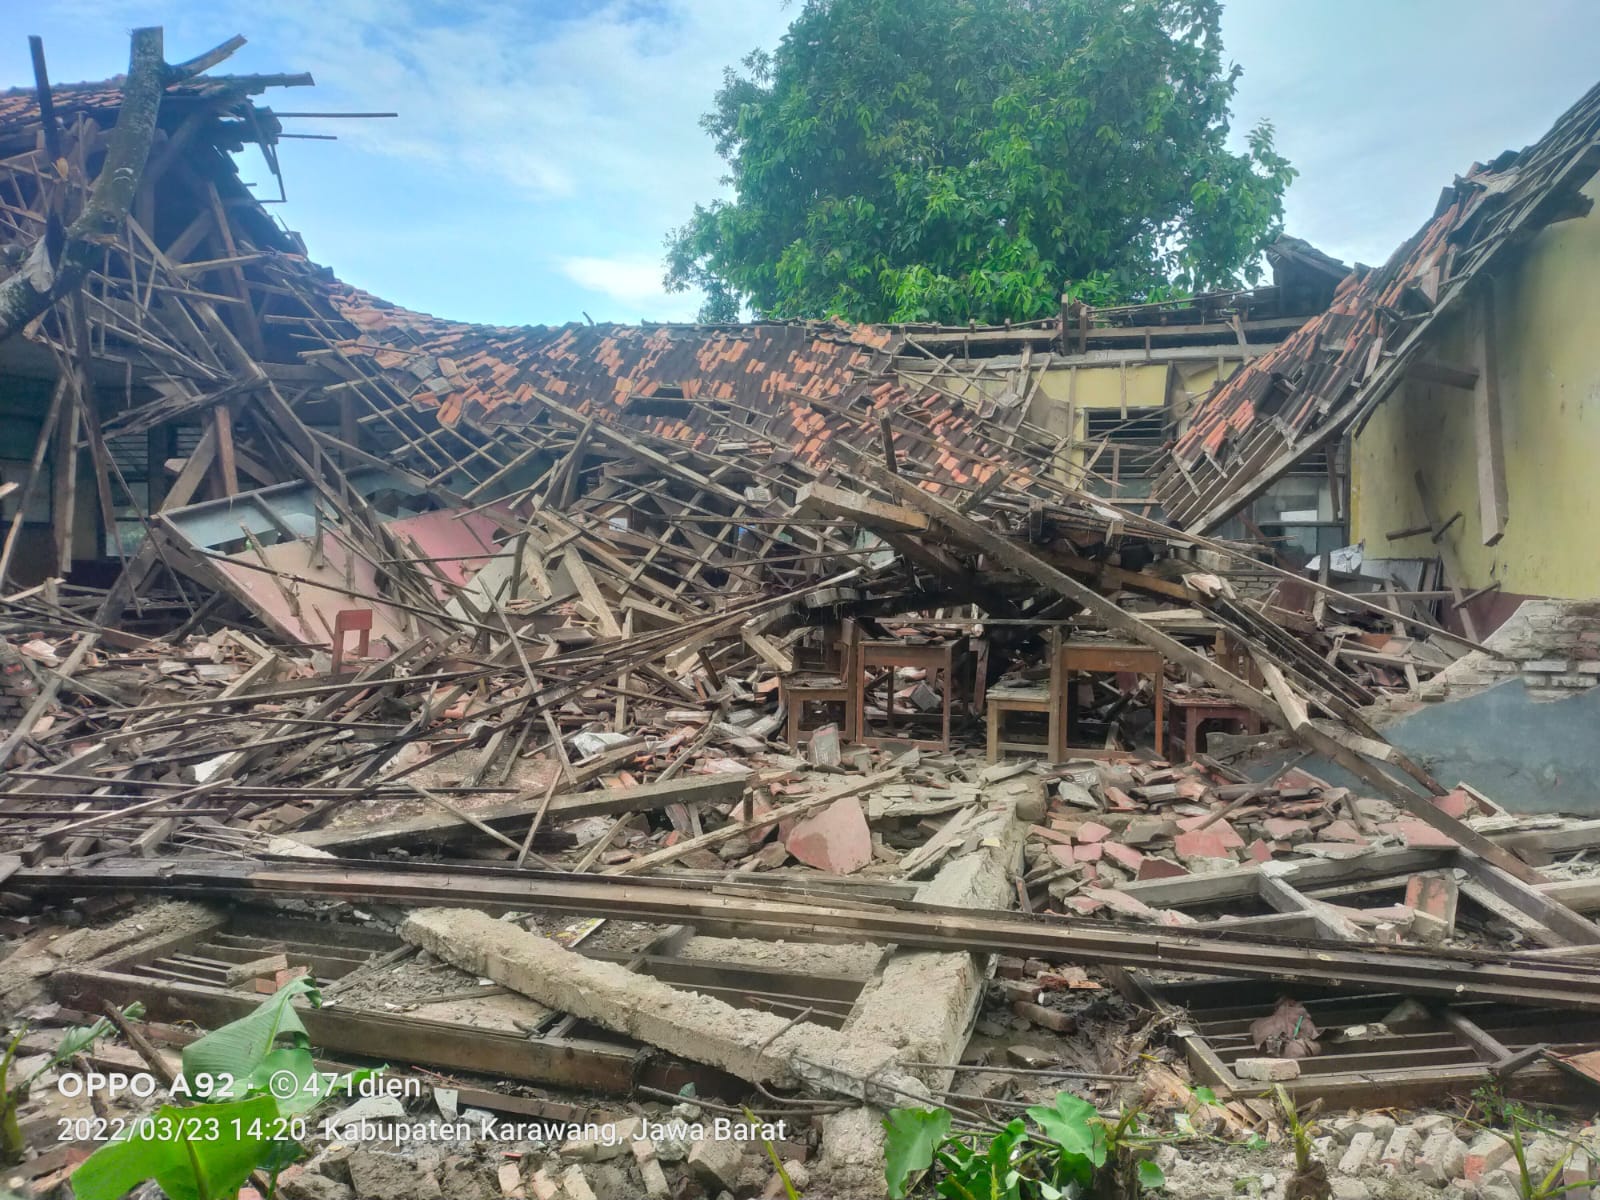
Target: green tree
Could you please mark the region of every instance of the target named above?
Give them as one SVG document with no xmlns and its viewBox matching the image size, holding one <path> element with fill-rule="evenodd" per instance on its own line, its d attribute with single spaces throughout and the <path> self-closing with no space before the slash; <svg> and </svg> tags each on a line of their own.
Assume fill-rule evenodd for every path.
<svg viewBox="0 0 1600 1200">
<path fill-rule="evenodd" d="M 1063 285 L 1091 303 L 1129 302 L 1256 281 L 1260 246 L 1279 230 L 1284 190 L 1296 172 L 1274 150 L 1270 123 L 1250 131 L 1243 154 L 1228 149 L 1230 105 L 1241 69 L 1222 63 L 1219 0 L 806 0 L 775 53 L 756 51 L 726 77 L 703 124 L 729 166 L 734 198 L 697 206 L 690 221 L 668 235 L 667 287 L 704 289 L 703 320 L 736 320 L 741 302 L 772 318 L 834 315 L 861 321 L 1035 320 L 1056 313 Z"/>
</svg>

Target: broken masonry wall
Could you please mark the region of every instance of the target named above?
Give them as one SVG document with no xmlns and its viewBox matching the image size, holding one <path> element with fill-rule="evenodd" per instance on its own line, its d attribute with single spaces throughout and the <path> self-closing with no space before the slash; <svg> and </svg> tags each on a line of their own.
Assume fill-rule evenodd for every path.
<svg viewBox="0 0 1600 1200">
<path fill-rule="evenodd" d="M 1485 545 L 1479 512 L 1479 462 L 1473 395 L 1459 388 L 1408 380 L 1377 408 L 1352 445 L 1352 540 L 1397 558 L 1438 554 L 1426 532 L 1389 542 L 1387 532 L 1427 525 L 1414 477 L 1421 470 L 1437 520 L 1463 515 L 1444 536 L 1445 565 L 1456 564 L 1461 577 L 1450 581 L 1468 592 L 1498 581 L 1502 592 L 1513 595 L 1576 599 L 1600 596 L 1600 556 L 1594 553 L 1593 513 L 1600 511 L 1600 475 L 1592 469 L 1600 451 L 1600 345 L 1591 332 L 1600 307 L 1600 212 L 1544 227 L 1495 284 L 1494 307 L 1501 426 L 1507 490 L 1507 524 L 1498 544 Z M 1473 329 L 1481 317 L 1482 302 L 1474 296 L 1423 351 L 1429 361 L 1464 366 L 1476 364 Z M 1600 179 L 1585 186 L 1585 197 L 1600 198 Z"/>
</svg>

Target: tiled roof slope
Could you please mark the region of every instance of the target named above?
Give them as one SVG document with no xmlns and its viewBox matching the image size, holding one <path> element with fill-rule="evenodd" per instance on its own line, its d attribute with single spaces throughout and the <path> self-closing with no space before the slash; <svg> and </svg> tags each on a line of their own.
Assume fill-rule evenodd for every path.
<svg viewBox="0 0 1600 1200">
<path fill-rule="evenodd" d="M 124 76 L 102 81 L 51 85 L 51 96 L 57 119 L 66 123 L 81 113 L 103 119 L 102 124 L 112 123 L 122 103 Z M 163 102 L 208 101 L 233 99 L 261 93 L 272 85 L 289 81 L 310 83 L 310 76 L 238 76 L 199 76 L 170 86 L 165 90 Z M 39 121 L 39 108 L 35 89 L 30 86 L 0 91 L 0 138 L 12 135 Z"/>
<path fill-rule="evenodd" d="M 835 396 L 874 364 L 896 339 L 886 330 L 829 323 L 759 323 L 729 326 L 580 324 L 508 327 L 459 323 L 414 313 L 352 288 L 336 284 L 327 297 L 359 336 L 338 346 L 348 358 L 366 357 L 388 373 L 405 372 L 415 377 L 414 401 L 436 407 L 439 421 L 451 425 L 464 416 L 481 426 L 526 420 L 537 414 L 540 393 L 587 415 L 601 414 L 631 425 L 630 400 L 664 394 L 686 398 L 728 400 L 767 411 L 791 395 L 820 398 Z"/>
<path fill-rule="evenodd" d="M 567 409 L 712 453 L 724 439 L 742 434 L 768 440 L 817 471 L 827 472 L 856 453 L 881 454 L 879 417 L 890 416 L 897 451 L 936 489 L 946 483 L 975 487 L 1004 466 L 1014 486 L 1025 486 L 1045 454 L 1020 427 L 1023 409 L 983 411 L 939 388 L 905 387 L 890 367 L 905 338 L 897 329 L 830 322 L 630 326 L 614 324 L 512 327 L 463 324 L 412 312 L 335 281 L 326 286 L 326 299 L 358 335 L 336 345 L 344 358 L 369 361 L 414 404 L 429 408 L 443 425 L 467 424 L 482 429 L 538 423 L 545 417 L 545 397 Z M 694 401 L 724 402 L 700 408 Z"/>
<path fill-rule="evenodd" d="M 1305 455 L 1369 413 L 1397 384 L 1434 324 L 1462 298 L 1472 280 L 1508 250 L 1524 242 L 1550 221 L 1584 211 L 1585 199 L 1577 194 L 1600 166 L 1600 89 L 1598 85 L 1569 110 L 1542 139 L 1525 150 L 1476 166 L 1444 191 L 1434 216 L 1381 267 L 1350 275 L 1340 286 L 1329 309 L 1219 386 L 1200 406 L 1153 490 L 1173 525 L 1204 532 L 1229 517 Z"/>
</svg>

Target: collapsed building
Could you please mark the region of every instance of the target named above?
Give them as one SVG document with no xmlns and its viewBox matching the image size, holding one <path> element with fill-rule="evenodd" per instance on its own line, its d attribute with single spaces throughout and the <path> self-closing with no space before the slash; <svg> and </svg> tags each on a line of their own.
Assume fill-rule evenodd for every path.
<svg viewBox="0 0 1600 1200">
<path fill-rule="evenodd" d="M 407 311 L 339 281 L 240 179 L 233 155 L 252 145 L 273 170 L 286 119 L 264 99 L 310 78 L 195 73 L 164 87 L 137 196 L 77 288 L 0 345 L 0 465 L 6 730 L 1 754 L 6 1008 L 72 1014 L 140 1000 L 157 1043 L 230 1020 L 294 976 L 309 973 L 336 1002 L 302 1015 L 326 1054 L 404 1064 L 457 1105 L 553 1118 L 699 1098 L 800 1113 L 806 1128 L 784 1147 L 836 1196 L 882 1190 L 881 1110 L 936 1099 L 997 1116 L 1065 1085 L 1280 1136 L 1266 1086 L 1337 1107 L 1423 1106 L 1482 1085 L 1592 1106 L 1600 1041 L 1599 888 L 1587 864 L 1600 821 L 1516 814 L 1593 811 L 1593 784 L 1576 775 L 1515 804 L 1453 756 L 1424 756 L 1404 729 L 1503 688 L 1583 691 L 1600 681 L 1600 627 L 1583 608 L 1593 582 L 1553 560 L 1558 511 L 1585 487 L 1578 397 L 1593 393 L 1595 363 L 1551 328 L 1582 323 L 1595 296 L 1581 265 L 1600 237 L 1584 192 L 1600 160 L 1600 91 L 1588 94 L 1535 146 L 1471 170 L 1384 268 L 1350 268 L 1291 238 L 1271 248 L 1272 286 L 997 328 L 859 327 L 830 322 L 488 328 Z M 125 101 L 117 80 L 0 93 L 0 245 L 10 272 L 84 206 Z M 699 1147 L 684 1186 L 743 1194 L 760 1161 Z M 539 1167 L 514 1186 L 581 1197 L 585 1172 Z M 69 908 L 111 925 L 61 938 L 50 917 Z M 635 1185 L 665 1196 L 662 1166 L 640 1154 Z M 1535 459 L 1542 430 L 1567 441 L 1553 470 Z M 59 1183 L 53 1158 L 26 1178 Z"/>
</svg>

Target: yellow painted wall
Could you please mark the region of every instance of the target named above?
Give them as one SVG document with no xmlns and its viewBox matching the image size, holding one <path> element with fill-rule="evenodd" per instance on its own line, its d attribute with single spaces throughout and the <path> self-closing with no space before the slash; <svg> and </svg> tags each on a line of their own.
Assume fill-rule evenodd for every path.
<svg viewBox="0 0 1600 1200">
<path fill-rule="evenodd" d="M 1425 523 L 1413 476 L 1422 469 L 1439 519 L 1461 510 L 1463 517 L 1446 533 L 1463 578 L 1453 581 L 1471 590 L 1498 580 L 1505 592 L 1568 598 L 1600 597 L 1600 555 L 1594 551 L 1600 522 L 1600 208 L 1587 216 L 1545 228 L 1496 286 L 1495 301 L 1502 430 L 1508 495 L 1506 531 L 1496 546 L 1482 545 L 1472 393 L 1409 380 L 1381 405 L 1355 440 L 1352 457 L 1352 539 L 1365 541 L 1368 557 L 1430 557 L 1435 552 L 1426 534 L 1389 542 L 1385 533 Z M 1475 307 L 1462 312 L 1438 338 L 1429 355 L 1440 362 L 1469 362 L 1467 331 L 1480 314 Z M 1591 183 L 1587 194 L 1600 197 L 1600 183 Z"/>
<path fill-rule="evenodd" d="M 1026 419 L 1028 423 L 1057 437 L 1071 436 L 1071 460 L 1081 466 L 1086 456 L 1086 410 L 1165 407 L 1168 399 L 1169 363 L 1158 361 L 1114 362 L 1051 366 L 1037 376 L 1037 385 L 1021 380 L 1015 365 L 964 371 L 985 395 L 998 399 L 1010 388 L 1032 388 Z M 1239 363 L 1234 358 L 1183 361 L 1176 365 L 1182 389 L 1195 397 L 1203 396 L 1219 378 L 1219 367 L 1230 375 Z M 927 381 L 934 374 L 900 368 L 903 377 Z"/>
</svg>

